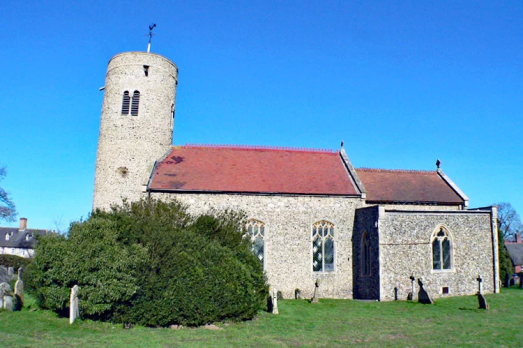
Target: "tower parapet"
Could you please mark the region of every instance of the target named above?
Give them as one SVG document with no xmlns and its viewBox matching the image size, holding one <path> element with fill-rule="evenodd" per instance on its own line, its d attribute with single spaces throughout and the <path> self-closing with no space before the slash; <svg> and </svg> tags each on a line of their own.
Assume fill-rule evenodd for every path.
<svg viewBox="0 0 523 348">
<path fill-rule="evenodd" d="M 172 138 L 178 69 L 175 64 L 166 58 L 157 54 L 142 52 L 127 52 L 115 55 L 109 62 L 106 77 L 97 155 L 93 203 L 93 209 L 107 209 L 112 205 L 120 205 L 123 200 L 136 201 L 142 197 L 142 187 L 146 185 L 155 161 L 163 156 L 172 145 Z"/>
</svg>

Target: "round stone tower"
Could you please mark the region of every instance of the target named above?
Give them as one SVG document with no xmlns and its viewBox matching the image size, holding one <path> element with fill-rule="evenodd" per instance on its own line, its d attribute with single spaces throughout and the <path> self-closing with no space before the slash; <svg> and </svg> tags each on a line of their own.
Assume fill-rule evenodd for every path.
<svg viewBox="0 0 523 348">
<path fill-rule="evenodd" d="M 132 201 L 139 200 L 142 196 L 156 160 L 160 159 L 169 150 L 172 143 L 172 137 L 178 68 L 171 61 L 157 54 L 142 52 L 127 52 L 115 55 L 108 64 L 101 117 L 95 177 L 93 208 L 108 209 L 112 204 L 120 205 L 123 200 Z"/>
</svg>

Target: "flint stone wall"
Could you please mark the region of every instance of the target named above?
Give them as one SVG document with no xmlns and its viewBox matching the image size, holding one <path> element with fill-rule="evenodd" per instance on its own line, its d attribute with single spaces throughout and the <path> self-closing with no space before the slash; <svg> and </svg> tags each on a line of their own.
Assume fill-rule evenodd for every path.
<svg viewBox="0 0 523 348">
<path fill-rule="evenodd" d="M 422 277 L 426 289 L 433 298 L 445 296 L 472 295 L 476 293 L 478 287 L 476 279 L 479 273 L 483 279 L 483 293 L 494 293 L 494 268 L 493 243 L 491 223 L 491 213 L 487 211 L 422 212 L 412 211 L 387 211 L 381 208 L 379 221 L 380 265 L 381 282 L 380 291 L 380 300 L 394 300 L 394 288 L 398 287 L 398 297 L 404 300 L 411 289 L 410 276 Z M 444 226 L 450 233 L 451 239 L 451 270 L 433 270 L 431 236 L 440 226 Z M 442 295 L 442 287 L 449 287 L 448 295 Z"/>
<path fill-rule="evenodd" d="M 150 193 L 152 197 L 166 201 L 176 199 L 188 205 L 190 214 L 206 213 L 210 208 L 241 210 L 247 213 L 247 219 L 256 219 L 265 223 L 264 252 L 264 265 L 269 284 L 283 293 L 283 298 L 294 298 L 295 288 L 300 289 L 303 298 L 312 298 L 316 279 L 321 279 L 318 296 L 322 298 L 353 298 L 352 275 L 352 240 L 355 209 L 364 205 L 363 199 L 350 197 L 286 196 L 253 195 L 237 194 Z M 312 272 L 312 224 L 325 219 L 335 225 L 335 266 L 333 272 Z"/>
<path fill-rule="evenodd" d="M 355 218 L 353 236 L 353 243 L 352 247 L 353 253 L 353 295 L 354 299 L 379 299 L 380 293 L 380 287 L 379 242 L 378 227 L 374 224 L 378 221 L 379 215 L 379 206 L 370 207 L 357 209 Z M 363 247 L 362 240 L 364 233 L 367 233 L 370 249 L 370 274 L 364 274 L 363 255 Z"/>
<path fill-rule="evenodd" d="M 107 209 L 113 204 L 121 204 L 124 199 L 134 201 L 141 198 L 143 185 L 146 185 L 156 160 L 162 157 L 170 148 L 172 143 L 173 115 L 175 101 L 178 69 L 169 59 L 153 53 L 137 52 L 126 52 L 114 56 L 109 63 L 106 76 L 97 154 L 93 203 L 93 208 Z M 124 91 L 129 91 L 131 99 L 135 90 L 140 92 L 139 110 L 137 116 L 121 114 Z M 144 66 L 149 66 L 148 76 L 145 76 Z"/>
</svg>

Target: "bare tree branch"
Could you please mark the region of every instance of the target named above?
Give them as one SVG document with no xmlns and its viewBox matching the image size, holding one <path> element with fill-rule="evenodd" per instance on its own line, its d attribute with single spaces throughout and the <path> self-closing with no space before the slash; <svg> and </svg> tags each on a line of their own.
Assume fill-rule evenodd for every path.
<svg viewBox="0 0 523 348">
<path fill-rule="evenodd" d="M 14 221 L 17 214 L 15 205 L 11 198 L 9 197 L 9 193 L 5 191 L 1 186 L 0 189 L 0 220 L 10 221 Z M 6 175 L 6 166 L 0 166 L 0 182 Z"/>
<path fill-rule="evenodd" d="M 505 240 L 512 238 L 515 234 L 523 232 L 523 226 L 520 218 L 518 214 L 511 204 L 507 202 L 502 202 L 497 204 L 498 208 L 498 219 L 499 227 Z"/>
</svg>

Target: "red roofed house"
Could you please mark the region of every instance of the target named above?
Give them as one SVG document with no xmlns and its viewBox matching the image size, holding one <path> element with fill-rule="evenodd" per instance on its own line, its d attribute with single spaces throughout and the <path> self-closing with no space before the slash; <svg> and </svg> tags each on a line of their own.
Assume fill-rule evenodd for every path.
<svg viewBox="0 0 523 348">
<path fill-rule="evenodd" d="M 412 289 L 410 277 L 421 278 L 432 297 L 475 294 L 478 288 L 476 278 L 481 275 L 483 292 L 499 292 L 498 256 L 496 226 L 496 207 L 469 209 L 467 196 L 438 168 L 434 171 L 388 170 L 353 167 L 343 147 L 339 151 L 239 146 L 171 146 L 178 68 L 167 59 L 156 54 L 141 52 L 127 52 L 115 56 L 110 61 L 106 78 L 97 159 L 93 208 L 105 209 L 126 199 L 132 201 L 147 196 L 168 200 L 176 199 L 187 204 L 191 212 L 202 213 L 210 209 L 235 209 L 244 211 L 248 215 L 247 230 L 254 242 L 254 251 L 264 266 L 270 285 L 283 293 L 285 298 L 292 298 L 296 288 L 305 296 L 312 297 L 315 281 L 321 279 L 319 297 L 388 300 L 405 299 Z"/>
</svg>

